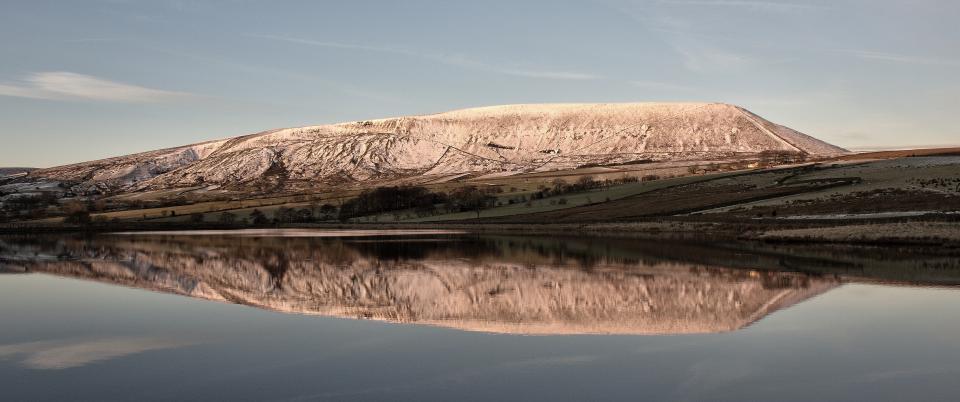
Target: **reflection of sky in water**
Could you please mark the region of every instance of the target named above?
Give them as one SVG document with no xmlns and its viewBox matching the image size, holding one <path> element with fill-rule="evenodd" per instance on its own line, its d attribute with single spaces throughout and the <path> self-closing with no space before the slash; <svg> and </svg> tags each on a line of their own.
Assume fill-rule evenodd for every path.
<svg viewBox="0 0 960 402">
<path fill-rule="evenodd" d="M 25 241 L 3 251 L 25 263 L 41 253 L 70 263 L 29 266 L 32 271 L 58 274 L 0 275 L 0 400 L 317 400 L 614 400 L 952 400 L 960 367 L 958 291 L 948 287 L 930 288 L 842 283 L 839 278 L 873 281 L 927 281 L 945 286 L 958 283 L 954 259 L 903 259 L 898 250 L 871 250 L 862 254 L 827 249 L 733 251 L 715 247 L 604 240 L 500 237 L 344 239 L 225 237 L 195 236 L 93 238 L 88 240 Z M 591 324 L 596 312 L 616 312 L 599 318 L 605 323 L 627 323 L 632 334 L 663 320 L 698 323 L 716 318 L 735 325 L 695 327 L 719 333 L 663 336 L 532 336 L 463 332 L 475 326 L 446 322 L 451 329 L 411 324 L 447 314 L 483 321 L 517 319 L 564 324 L 563 333 L 580 333 L 577 320 Z M 318 312 L 324 306 L 349 307 L 354 302 L 376 311 L 407 312 L 402 324 L 279 313 L 267 310 Z M 259 308 L 165 294 L 174 291 L 215 299 L 221 295 Z M 651 302 L 653 320 L 643 320 L 645 302 Z M 566 315 L 586 304 L 604 308 Z M 108 283 L 125 283 L 162 292 L 132 289 Z M 775 271 L 802 268 L 811 274 Z M 106 283 L 72 279 L 87 276 Z M 357 317 L 355 310 L 334 316 Z"/>
<path fill-rule="evenodd" d="M 166 349 L 184 346 L 180 343 L 160 339 L 142 338 L 105 338 L 90 340 L 65 340 L 30 342 L 0 345 L 0 359 L 18 359 L 24 367 L 35 369 L 62 369 L 82 366 L 99 361 L 116 358 L 152 350 Z"/>
<path fill-rule="evenodd" d="M 0 378 L 4 378 L 0 399 L 315 400 L 489 400 L 493 399 L 762 400 L 952 400 L 960 368 L 960 349 L 955 345 L 960 333 L 960 292 L 948 289 L 847 285 L 772 314 L 743 330 L 718 334 L 663 336 L 527 336 L 474 333 L 441 328 L 283 314 L 241 306 L 43 275 L 0 275 Z"/>
</svg>

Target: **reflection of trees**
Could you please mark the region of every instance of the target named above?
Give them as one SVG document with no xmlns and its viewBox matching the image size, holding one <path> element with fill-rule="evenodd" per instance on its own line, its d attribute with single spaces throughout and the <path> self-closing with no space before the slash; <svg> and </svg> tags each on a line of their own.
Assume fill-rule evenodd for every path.
<svg viewBox="0 0 960 402">
<path fill-rule="evenodd" d="M 281 275 L 290 260 L 307 260 L 339 265 L 361 258 L 389 261 L 404 261 L 422 259 L 465 259 L 476 262 L 507 260 L 525 266 L 568 266 L 590 271 L 599 265 L 624 265 L 682 263 L 691 266 L 716 266 L 755 270 L 785 270 L 818 274 L 847 275 L 897 281 L 936 284 L 960 284 L 960 258 L 948 250 L 913 247 L 849 247 L 822 245 L 743 243 L 709 243 L 657 241 L 645 241 L 629 239 L 551 236 L 451 235 L 424 237 L 331 238 L 226 237 L 218 236 L 131 236 L 97 237 L 85 240 L 81 237 L 0 237 L 0 259 L 5 242 L 20 251 L 40 246 L 48 252 L 59 249 L 67 259 L 81 252 L 87 258 L 97 258 L 98 249 L 85 246 L 66 250 L 83 242 L 138 248 L 190 255 L 193 259 L 225 254 L 246 260 L 276 261 L 270 271 Z"/>
</svg>

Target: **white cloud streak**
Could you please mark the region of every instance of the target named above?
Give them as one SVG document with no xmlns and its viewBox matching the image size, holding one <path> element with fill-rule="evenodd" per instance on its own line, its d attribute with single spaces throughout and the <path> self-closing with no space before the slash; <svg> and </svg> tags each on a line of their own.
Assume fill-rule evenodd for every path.
<svg viewBox="0 0 960 402">
<path fill-rule="evenodd" d="M 192 94 L 155 89 L 112 81 L 87 75 L 69 72 L 37 72 L 30 74 L 18 83 L 0 83 L 0 96 L 53 100 L 74 100 L 128 103 L 145 103 L 170 101 L 192 97 Z"/>
<path fill-rule="evenodd" d="M 825 8 L 824 6 L 815 4 L 803 3 L 745 0 L 677 0 L 675 1 L 668 1 L 664 3 L 671 5 L 694 6 L 704 6 L 727 7 L 746 8 L 767 11 L 776 11 L 781 12 L 785 11 L 808 10 L 812 10 Z"/>
<path fill-rule="evenodd" d="M 674 49 L 683 59 L 682 64 L 686 69 L 694 72 L 703 73 L 731 70 L 737 70 L 754 64 L 755 60 L 751 57 L 723 49 L 717 47 L 691 41 L 675 41 L 672 45 Z"/>
<path fill-rule="evenodd" d="M 514 68 L 492 65 L 467 58 L 462 56 L 425 52 L 396 47 L 363 45 L 325 41 L 319 41 L 308 39 L 271 35 L 249 34 L 249 37 L 279 41 L 319 47 L 352 50 L 399 55 L 429 60 L 437 63 L 506 75 L 531 78 L 561 80 L 591 80 L 603 78 L 597 75 L 568 71 L 537 70 Z"/>
<path fill-rule="evenodd" d="M 664 91 L 680 91 L 684 92 L 695 91 L 696 89 L 692 87 L 683 85 L 668 83 L 667 82 L 635 80 L 627 82 L 631 85 L 640 88 Z"/>
<path fill-rule="evenodd" d="M 885 61 L 905 64 L 928 65 L 960 66 L 960 60 L 956 60 L 929 58 L 898 54 L 872 51 L 859 50 L 845 51 L 845 52 L 862 59 Z"/>
</svg>

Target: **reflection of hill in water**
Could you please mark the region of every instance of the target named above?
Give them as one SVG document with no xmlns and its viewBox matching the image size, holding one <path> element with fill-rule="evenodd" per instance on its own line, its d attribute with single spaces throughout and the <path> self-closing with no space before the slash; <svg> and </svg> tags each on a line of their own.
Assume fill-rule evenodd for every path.
<svg viewBox="0 0 960 402">
<path fill-rule="evenodd" d="M 616 252 L 589 253 L 581 249 L 549 247 L 543 243 L 514 239 L 456 241 L 452 239 L 391 240 L 295 239 L 203 237 L 100 237 L 91 238 L 21 239 L 3 244 L 2 256 L 28 270 L 243 304 L 277 311 L 436 325 L 466 330 L 532 334 L 617 333 L 641 334 L 718 332 L 739 329 L 773 312 L 837 286 L 838 280 L 793 273 L 727 269 L 704 265 L 618 256 Z"/>
</svg>

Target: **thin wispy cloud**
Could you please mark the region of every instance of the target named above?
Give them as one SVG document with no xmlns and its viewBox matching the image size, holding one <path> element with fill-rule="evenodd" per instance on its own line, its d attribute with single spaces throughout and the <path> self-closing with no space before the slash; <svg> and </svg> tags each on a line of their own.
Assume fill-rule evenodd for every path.
<svg viewBox="0 0 960 402">
<path fill-rule="evenodd" d="M 845 52 L 862 59 L 875 60 L 907 64 L 932 65 L 960 66 L 960 60 L 929 58 L 908 55 L 862 50 L 847 50 Z"/>
<path fill-rule="evenodd" d="M 194 96 L 187 93 L 148 88 L 136 85 L 112 81 L 92 76 L 70 72 L 36 72 L 28 75 L 19 82 L 13 83 L 0 83 L 0 96 L 53 100 L 74 100 L 128 103 L 142 103 L 172 101 Z"/>
<path fill-rule="evenodd" d="M 790 2 L 762 1 L 744 0 L 677 0 L 675 1 L 666 1 L 665 4 L 673 5 L 696 6 L 707 6 L 737 8 L 746 8 L 767 11 L 783 11 L 812 10 L 826 8 L 822 5 L 808 3 Z"/>
<path fill-rule="evenodd" d="M 400 55 L 428 60 L 442 64 L 506 75 L 531 78 L 561 80 L 587 80 L 600 79 L 600 76 L 580 72 L 551 70 L 529 69 L 501 66 L 482 62 L 459 55 L 442 54 L 389 46 L 377 46 L 314 40 L 301 38 L 271 35 L 255 34 L 250 34 L 245 36 L 327 48 L 353 50 Z"/>
<path fill-rule="evenodd" d="M 686 92 L 695 90 L 695 88 L 688 86 L 665 82 L 653 81 L 634 80 L 627 82 L 631 85 L 640 88 L 664 91 L 679 91 Z"/>
<path fill-rule="evenodd" d="M 754 63 L 754 59 L 748 56 L 703 43 L 698 43 L 690 41 L 679 41 L 672 43 L 673 48 L 682 58 L 682 64 L 684 68 L 693 72 L 704 73 L 727 70 L 736 70 L 747 66 Z"/>
<path fill-rule="evenodd" d="M 405 55 L 412 56 L 424 56 L 424 54 L 411 51 L 400 48 L 380 46 L 373 46 L 314 40 L 301 38 L 281 36 L 261 34 L 249 34 L 245 36 L 256 38 L 273 40 L 320 47 L 342 49 L 357 50 Z"/>
<path fill-rule="evenodd" d="M 88 37 L 84 38 L 72 38 L 63 40 L 66 43 L 92 43 L 115 42 L 120 42 L 128 40 L 130 38 L 110 37 Z"/>
<path fill-rule="evenodd" d="M 405 103 L 408 98 L 397 95 L 372 90 L 343 81 L 325 79 L 315 74 L 300 73 L 282 68 L 271 67 L 256 63 L 250 63 L 218 57 L 208 53 L 201 54 L 146 44 L 140 44 L 141 47 L 162 54 L 209 64 L 248 74 L 263 74 L 272 78 L 281 77 L 292 80 L 296 80 L 313 85 L 317 85 L 355 97 L 390 103 Z M 260 98 L 251 101 L 261 104 L 267 104 L 289 106 L 296 105 L 292 103 L 280 101 L 278 96 L 270 99 Z M 199 98 L 199 95 L 193 95 Z"/>
<path fill-rule="evenodd" d="M 600 77 L 596 75 L 575 72 L 553 71 L 520 70 L 505 69 L 492 70 L 492 71 L 514 76 L 534 78 L 562 80 L 590 80 L 599 79 Z"/>
<path fill-rule="evenodd" d="M 668 48 L 672 49 L 678 63 L 683 69 L 697 73 L 709 73 L 735 70 L 756 64 L 757 59 L 737 51 L 729 50 L 727 45 L 720 46 L 715 43 L 724 37 L 714 32 L 706 33 L 700 32 L 701 24 L 682 15 L 675 15 L 660 8 L 655 8 L 651 10 L 626 7 L 613 7 L 621 15 L 623 15 L 638 23 L 651 33 L 653 38 L 659 38 Z M 676 1 L 674 2 L 660 2 L 665 4 L 694 5 L 697 1 Z M 741 45 L 743 41 L 737 40 L 734 45 Z M 726 42 L 731 42 L 728 37 Z"/>
</svg>

